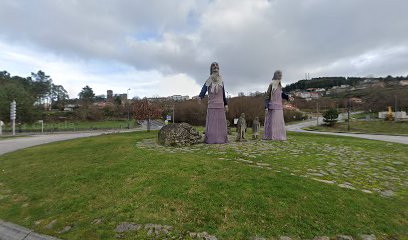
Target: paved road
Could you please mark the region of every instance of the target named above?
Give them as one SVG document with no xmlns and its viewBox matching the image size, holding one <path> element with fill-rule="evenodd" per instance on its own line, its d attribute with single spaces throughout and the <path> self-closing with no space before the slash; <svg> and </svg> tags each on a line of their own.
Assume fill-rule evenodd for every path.
<svg viewBox="0 0 408 240">
<path fill-rule="evenodd" d="M 33 135 L 25 137 L 12 138 L 8 139 L 0 140 L 0 155 L 10 152 L 29 147 L 53 142 L 73 139 L 77 138 L 95 136 L 114 132 L 116 131 L 99 131 L 95 132 L 67 133 L 54 134 L 40 135 Z M 306 131 L 302 129 L 306 127 L 316 125 L 317 120 L 312 120 L 310 121 L 306 121 L 291 125 L 285 126 L 288 131 L 313 133 L 315 134 L 332 135 L 345 136 L 362 138 L 374 140 L 378 140 L 399 143 L 408 144 L 408 137 L 402 136 L 383 135 L 365 134 L 341 133 L 320 132 L 314 131 Z M 161 127 L 159 123 L 152 122 L 152 130 L 160 129 Z M 121 132 L 143 130 L 147 129 L 144 123 L 142 128 L 131 130 L 121 130 Z M 319 122 L 322 122 L 322 119 L 319 119 Z"/>
<path fill-rule="evenodd" d="M 159 130 L 164 126 L 162 122 L 154 120 L 151 120 L 150 125 L 151 123 L 150 129 L 153 130 Z M 148 126 L 148 122 L 147 121 L 143 121 L 141 125 L 142 125 L 146 130 Z"/>
<path fill-rule="evenodd" d="M 33 146 L 50 143 L 52 142 L 68 140 L 78 138 L 94 136 L 111 133 L 123 132 L 142 131 L 147 129 L 147 122 L 144 122 L 140 128 L 133 129 L 102 131 L 85 132 L 63 133 L 52 134 L 38 135 L 31 135 L 23 137 L 12 138 L 8 139 L 0 140 L 0 155 Z M 151 130 L 159 130 L 163 125 L 160 121 L 151 121 Z"/>
<path fill-rule="evenodd" d="M 404 136 L 383 135 L 371 134 L 364 134 L 342 133 L 321 132 L 315 131 L 308 131 L 301 129 L 303 128 L 311 126 L 315 126 L 317 122 L 317 120 L 313 120 L 309 121 L 305 121 L 297 124 L 290 125 L 287 125 L 286 128 L 288 131 L 299 132 L 305 132 L 309 133 L 327 135 L 331 135 L 344 136 L 361 138 L 373 140 L 377 140 L 391 142 L 397 143 L 408 144 L 408 137 Z M 322 121 L 322 119 L 319 119 L 320 124 Z"/>
<path fill-rule="evenodd" d="M 21 137 L 12 138 L 0 140 L 0 155 L 29 147 L 59 141 L 69 140 L 72 139 L 85 137 L 96 136 L 109 133 L 120 132 L 136 131 L 140 129 L 134 129 L 136 130 L 130 129 L 132 130 L 110 131 L 102 131 L 88 132 L 66 133 L 53 134 L 37 135 L 32 135 Z M 143 128 L 139 130 L 144 130 Z"/>
</svg>

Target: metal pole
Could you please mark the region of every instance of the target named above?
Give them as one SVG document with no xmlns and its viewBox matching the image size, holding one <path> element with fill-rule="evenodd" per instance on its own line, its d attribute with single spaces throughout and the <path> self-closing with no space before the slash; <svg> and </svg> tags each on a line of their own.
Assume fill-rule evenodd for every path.
<svg viewBox="0 0 408 240">
<path fill-rule="evenodd" d="M 173 105 L 173 125 L 175 122 L 175 105 Z"/>
<path fill-rule="evenodd" d="M 130 119 L 129 106 L 128 107 L 128 122 Z"/>
<path fill-rule="evenodd" d="M 127 106 L 128 118 L 128 129 L 130 129 L 130 122 L 129 124 L 130 120 L 130 113 L 129 106 L 128 97 L 128 93 L 130 89 L 129 87 L 127 90 L 127 97 L 126 102 Z"/>
<path fill-rule="evenodd" d="M 130 116 L 129 107 L 129 103 L 127 109 L 128 107 L 127 111 L 128 109 L 128 129 L 130 129 L 130 122 L 129 124 L 130 120 Z"/>
<path fill-rule="evenodd" d="M 348 131 L 350 131 L 350 106 L 351 108 L 350 103 L 350 99 L 348 99 L 348 105 L 347 103 L 348 109 Z"/>
<path fill-rule="evenodd" d="M 15 136 L 15 119 L 12 119 L 12 135 Z"/>
<path fill-rule="evenodd" d="M 398 112 L 397 107 L 397 97 L 395 94 L 394 98 L 395 96 L 395 107 L 394 120 L 396 123 L 397 119 L 397 110 Z"/>
<path fill-rule="evenodd" d="M 10 111 L 10 115 L 12 127 L 12 134 L 14 137 L 15 133 L 15 126 L 16 110 L 16 102 L 14 99 L 12 103 L 11 102 Z"/>
<path fill-rule="evenodd" d="M 317 118 L 317 127 L 319 124 L 319 105 L 317 101 L 316 100 L 316 104 Z"/>
</svg>

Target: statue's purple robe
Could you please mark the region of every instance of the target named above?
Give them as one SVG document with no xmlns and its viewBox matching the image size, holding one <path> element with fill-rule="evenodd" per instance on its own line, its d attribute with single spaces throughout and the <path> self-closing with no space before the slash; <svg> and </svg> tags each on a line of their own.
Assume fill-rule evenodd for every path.
<svg viewBox="0 0 408 240">
<path fill-rule="evenodd" d="M 264 140 L 287 140 L 283 112 L 282 98 L 288 99 L 288 95 L 283 93 L 280 84 L 278 87 L 272 94 L 271 91 L 271 85 L 270 85 L 266 94 L 265 99 L 265 109 L 268 109 L 265 118 L 264 130 L 263 137 Z"/>
<path fill-rule="evenodd" d="M 227 126 L 225 111 L 224 109 L 227 104 L 227 100 L 226 100 L 224 87 L 220 88 L 217 93 L 211 91 L 211 84 L 208 88 L 205 83 L 199 95 L 199 97 L 203 99 L 208 89 L 208 104 L 206 120 L 205 143 L 212 144 L 219 144 L 228 143 Z"/>
</svg>

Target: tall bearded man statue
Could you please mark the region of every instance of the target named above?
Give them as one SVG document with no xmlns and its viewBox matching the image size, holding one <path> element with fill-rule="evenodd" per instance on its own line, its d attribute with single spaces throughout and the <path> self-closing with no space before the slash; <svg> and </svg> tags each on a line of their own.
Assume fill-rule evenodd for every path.
<svg viewBox="0 0 408 240">
<path fill-rule="evenodd" d="M 265 96 L 265 119 L 263 139 L 266 140 L 287 140 L 283 113 L 282 98 L 288 100 L 293 100 L 292 97 L 282 92 L 281 80 L 282 78 L 282 72 L 278 69 L 274 74 L 272 81 L 269 85 L 268 89 Z"/>
<path fill-rule="evenodd" d="M 219 73 L 219 66 L 217 62 L 212 62 L 210 69 L 210 75 L 203 86 L 201 91 L 199 95 L 199 103 L 203 98 L 208 90 L 208 103 L 206 121 L 205 139 L 205 143 L 210 144 L 219 144 L 228 143 L 227 128 L 226 116 L 225 112 L 228 111 L 228 107 L 226 98 L 225 93 L 224 84 L 221 76 Z"/>
</svg>

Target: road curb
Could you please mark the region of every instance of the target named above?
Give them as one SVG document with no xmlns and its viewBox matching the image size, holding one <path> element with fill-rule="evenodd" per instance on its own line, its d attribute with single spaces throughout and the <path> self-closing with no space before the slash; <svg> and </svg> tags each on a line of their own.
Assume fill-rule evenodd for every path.
<svg viewBox="0 0 408 240">
<path fill-rule="evenodd" d="M 0 220 L 0 240 L 61 240 L 59 239 L 51 236 L 43 235 L 36 233 L 32 230 L 27 228 L 22 227 L 18 225 Z"/>
</svg>

